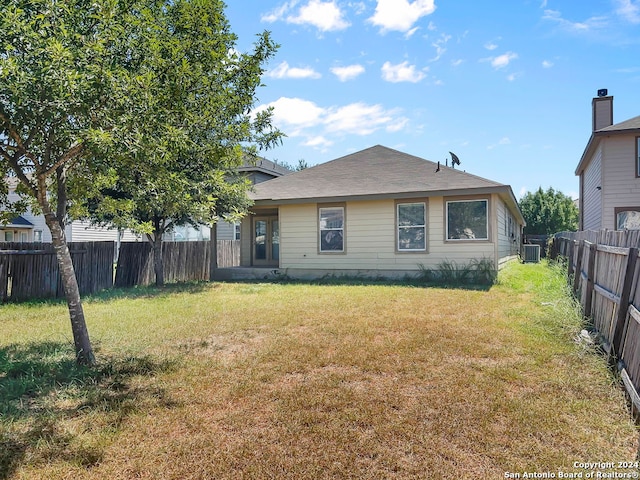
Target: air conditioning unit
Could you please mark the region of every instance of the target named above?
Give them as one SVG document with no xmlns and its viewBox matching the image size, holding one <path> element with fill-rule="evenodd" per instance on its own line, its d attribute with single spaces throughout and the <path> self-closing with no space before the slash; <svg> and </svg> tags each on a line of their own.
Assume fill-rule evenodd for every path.
<svg viewBox="0 0 640 480">
<path fill-rule="evenodd" d="M 540 263 L 540 245 L 534 244 L 524 244 L 523 247 L 523 259 L 524 263 Z"/>
</svg>

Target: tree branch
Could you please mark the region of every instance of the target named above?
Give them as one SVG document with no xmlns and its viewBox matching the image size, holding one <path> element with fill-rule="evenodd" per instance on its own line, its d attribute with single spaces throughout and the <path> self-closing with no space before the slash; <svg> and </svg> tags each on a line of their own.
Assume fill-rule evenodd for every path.
<svg viewBox="0 0 640 480">
<path fill-rule="evenodd" d="M 75 145 L 68 150 L 59 160 L 46 170 L 42 173 L 45 177 L 51 175 L 60 167 L 69 161 L 74 160 L 84 152 L 85 146 L 82 142 Z"/>
</svg>

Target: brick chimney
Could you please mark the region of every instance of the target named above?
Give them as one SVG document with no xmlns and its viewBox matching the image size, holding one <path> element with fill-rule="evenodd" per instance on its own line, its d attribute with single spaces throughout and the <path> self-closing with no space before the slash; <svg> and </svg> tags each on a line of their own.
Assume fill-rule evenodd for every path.
<svg viewBox="0 0 640 480">
<path fill-rule="evenodd" d="M 598 96 L 592 100 L 592 107 L 593 115 L 592 128 L 594 132 L 598 130 L 613 125 L 613 96 L 609 96 L 607 89 L 600 89 L 598 92 Z"/>
</svg>

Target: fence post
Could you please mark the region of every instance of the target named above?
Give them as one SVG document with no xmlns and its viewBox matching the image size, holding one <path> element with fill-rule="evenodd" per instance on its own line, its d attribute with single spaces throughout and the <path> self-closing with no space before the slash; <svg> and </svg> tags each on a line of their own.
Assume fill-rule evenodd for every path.
<svg viewBox="0 0 640 480">
<path fill-rule="evenodd" d="M 214 281 L 216 273 L 218 266 L 217 257 L 218 253 L 217 228 L 217 223 L 213 223 L 211 227 L 210 234 L 210 243 L 209 276 L 209 281 Z"/>
<path fill-rule="evenodd" d="M 578 244 L 578 248 L 576 260 L 576 268 L 573 281 L 573 285 L 572 290 L 574 295 L 576 294 L 580 280 L 582 272 L 582 261 L 584 253 L 584 240 L 580 240 Z"/>
<path fill-rule="evenodd" d="M 8 287 L 9 265 L 10 257 L 7 255 L 0 255 L 0 303 L 5 303 L 8 299 Z"/>
<path fill-rule="evenodd" d="M 589 244 L 589 252 L 587 270 L 587 287 L 585 292 L 584 307 L 584 317 L 591 317 L 592 300 L 594 285 L 596 256 L 597 248 L 597 244 L 593 243 L 594 244 Z"/>
<path fill-rule="evenodd" d="M 623 288 L 620 297 L 620 303 L 618 308 L 612 345 L 613 349 L 614 355 L 618 355 L 621 351 L 621 347 L 623 340 L 623 333 L 625 328 L 625 324 L 629 307 L 629 301 L 638 252 L 638 248 L 630 248 L 629 250 L 623 283 Z"/>
<path fill-rule="evenodd" d="M 571 274 L 575 275 L 575 271 L 574 269 L 573 262 L 575 254 L 575 241 L 571 240 L 570 240 L 568 244 L 568 279 L 568 284 L 571 280 Z"/>
</svg>

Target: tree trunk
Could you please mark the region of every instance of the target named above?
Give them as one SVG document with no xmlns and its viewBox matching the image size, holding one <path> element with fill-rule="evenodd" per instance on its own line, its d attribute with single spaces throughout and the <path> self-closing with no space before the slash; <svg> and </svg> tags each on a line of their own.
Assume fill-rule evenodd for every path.
<svg viewBox="0 0 640 480">
<path fill-rule="evenodd" d="M 217 223 L 213 223 L 210 230 L 210 262 L 209 269 L 210 267 L 209 278 L 210 281 L 214 281 L 217 268 L 218 268 L 217 257 Z"/>
<path fill-rule="evenodd" d="M 164 273 L 162 249 L 162 241 L 163 229 L 160 228 L 160 220 L 156 218 L 153 220 L 154 226 L 154 231 L 150 236 L 148 233 L 147 238 L 152 246 L 154 270 L 156 283 L 155 281 L 156 286 L 164 286 Z"/>
<path fill-rule="evenodd" d="M 57 217 L 50 211 L 47 212 L 43 206 L 45 213 L 45 221 L 52 234 L 52 241 L 56 254 L 68 307 L 71 323 L 76 355 L 77 364 L 90 366 L 95 364 L 95 357 L 92 348 L 86 323 L 75 272 L 66 240 L 64 231 L 61 227 Z"/>
<path fill-rule="evenodd" d="M 46 176 L 37 175 L 37 187 L 35 193 L 45 219 L 46 224 L 50 230 L 52 237 L 52 242 L 55 251 L 69 312 L 75 348 L 77 364 L 90 366 L 95 365 L 95 358 L 91 344 L 85 318 L 75 271 L 64 232 L 64 218 L 66 214 L 66 178 L 63 168 L 58 168 L 56 174 L 58 199 L 57 200 L 57 215 L 53 212 L 47 196 Z"/>
</svg>

